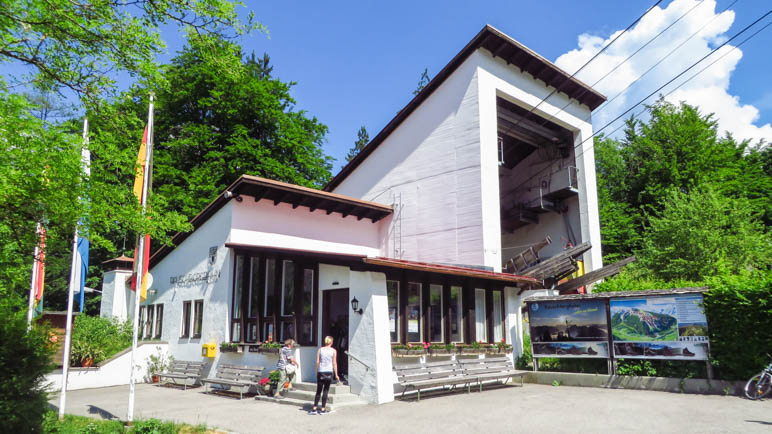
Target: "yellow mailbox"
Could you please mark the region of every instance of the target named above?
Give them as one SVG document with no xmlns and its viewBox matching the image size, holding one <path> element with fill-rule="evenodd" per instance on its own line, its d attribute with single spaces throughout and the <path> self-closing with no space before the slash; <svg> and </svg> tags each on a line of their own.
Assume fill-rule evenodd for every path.
<svg viewBox="0 0 772 434">
<path fill-rule="evenodd" d="M 216 355 L 216 344 L 214 343 L 206 343 L 202 345 L 202 356 L 205 357 L 210 358 L 214 358 Z"/>
</svg>

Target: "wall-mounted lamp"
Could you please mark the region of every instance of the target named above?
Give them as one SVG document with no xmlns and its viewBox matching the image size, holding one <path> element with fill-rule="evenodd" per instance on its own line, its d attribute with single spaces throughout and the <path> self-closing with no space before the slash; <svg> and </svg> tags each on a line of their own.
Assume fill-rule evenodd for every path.
<svg viewBox="0 0 772 434">
<path fill-rule="evenodd" d="M 333 280 L 332 285 L 339 285 L 339 282 L 338 281 L 334 281 Z"/>
<path fill-rule="evenodd" d="M 155 289 L 151 289 L 147 291 L 148 295 L 155 295 L 157 294 L 157 290 Z"/>
<path fill-rule="evenodd" d="M 355 296 L 351 301 L 351 304 L 353 311 L 361 315 L 363 314 L 363 309 L 359 308 L 359 301 L 358 301 Z"/>
<path fill-rule="evenodd" d="M 239 195 L 233 195 L 235 194 L 231 191 L 225 191 L 224 193 L 224 197 L 227 198 L 233 198 L 238 202 L 242 202 L 243 200 L 243 198 Z"/>
</svg>

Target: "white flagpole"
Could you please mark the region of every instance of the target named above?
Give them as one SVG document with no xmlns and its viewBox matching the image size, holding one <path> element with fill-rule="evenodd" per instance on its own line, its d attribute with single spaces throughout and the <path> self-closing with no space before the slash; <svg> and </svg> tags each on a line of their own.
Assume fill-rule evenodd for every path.
<svg viewBox="0 0 772 434">
<path fill-rule="evenodd" d="M 127 420 L 130 425 L 133 420 L 134 412 L 136 374 L 135 363 L 135 356 L 138 338 L 139 314 L 141 299 L 141 293 L 143 282 L 143 273 L 145 242 L 145 238 L 144 234 L 140 234 L 136 257 L 134 259 L 136 273 L 135 298 L 133 320 L 133 330 L 131 356 L 130 367 L 131 365 L 129 398 Z M 149 103 L 147 133 L 146 154 L 143 181 L 143 186 L 141 204 L 143 215 L 146 208 L 150 174 L 149 167 L 151 162 L 152 144 L 153 114 L 153 101 L 154 97 L 151 93 Z"/>
<path fill-rule="evenodd" d="M 33 262 L 32 273 L 27 316 L 28 324 L 28 330 L 30 329 L 34 310 L 34 303 L 36 292 L 36 285 L 38 278 L 38 268 L 40 250 L 40 246 L 36 244 L 33 254 Z M 41 224 L 38 222 L 36 230 L 37 242 L 40 240 Z"/>
<path fill-rule="evenodd" d="M 71 344 L 72 322 L 73 302 L 75 289 L 76 285 L 80 289 L 80 274 L 81 266 L 77 248 L 79 224 L 76 224 L 75 234 L 74 232 L 72 255 L 70 279 L 69 286 L 64 348 L 62 363 L 62 380 L 59 403 L 59 419 L 63 419 L 65 411 L 66 399 L 66 390 L 68 379 L 68 373 L 70 361 L 70 350 Z M 83 136 L 85 142 L 88 132 L 88 121 L 84 118 Z"/>
</svg>

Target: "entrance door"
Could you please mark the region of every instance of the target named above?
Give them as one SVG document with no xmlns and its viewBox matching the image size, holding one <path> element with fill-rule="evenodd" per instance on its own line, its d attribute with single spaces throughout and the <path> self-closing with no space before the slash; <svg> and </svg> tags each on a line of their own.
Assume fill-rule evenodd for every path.
<svg viewBox="0 0 772 434">
<path fill-rule="evenodd" d="M 322 305 L 323 309 L 322 320 L 322 340 L 321 345 L 324 345 L 323 341 L 325 336 L 332 336 L 334 340 L 333 346 L 337 351 L 337 356 L 338 372 L 341 379 L 348 375 L 348 355 L 344 352 L 348 350 L 349 334 L 349 291 L 347 287 L 343 289 L 327 290 L 323 291 L 323 298 Z"/>
</svg>

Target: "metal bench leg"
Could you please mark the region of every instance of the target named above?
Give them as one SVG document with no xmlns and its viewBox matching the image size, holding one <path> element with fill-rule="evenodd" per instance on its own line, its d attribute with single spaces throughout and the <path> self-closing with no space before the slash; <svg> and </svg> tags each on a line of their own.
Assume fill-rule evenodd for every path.
<svg viewBox="0 0 772 434">
<path fill-rule="evenodd" d="M 417 401 L 420 401 L 420 389 L 421 388 L 417 389 Z"/>
</svg>

